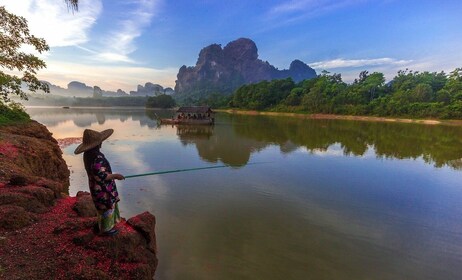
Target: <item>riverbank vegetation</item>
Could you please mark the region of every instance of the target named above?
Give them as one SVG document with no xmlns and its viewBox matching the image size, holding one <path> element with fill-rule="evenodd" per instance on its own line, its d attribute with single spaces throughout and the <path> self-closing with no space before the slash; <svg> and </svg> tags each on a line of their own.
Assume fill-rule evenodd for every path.
<svg viewBox="0 0 462 280">
<path fill-rule="evenodd" d="M 401 70 L 390 82 L 385 83 L 384 74 L 377 72 L 371 73 L 363 70 L 351 85 L 343 82 L 340 74 L 331 74 L 325 71 L 315 78 L 295 83 L 290 79 L 267 81 L 243 86 L 236 90 L 229 98 L 229 106 L 233 108 L 285 112 L 318 113 L 348 115 L 363 115 L 425 118 L 462 119 L 462 68 L 458 68 L 448 74 L 444 72 L 421 72 L 409 70 Z"/>
<path fill-rule="evenodd" d="M 176 105 L 175 101 L 172 97 L 172 96 L 165 94 L 160 94 L 160 95 L 149 97 L 148 98 L 146 102 L 146 107 L 149 108 L 172 108 Z"/>
</svg>

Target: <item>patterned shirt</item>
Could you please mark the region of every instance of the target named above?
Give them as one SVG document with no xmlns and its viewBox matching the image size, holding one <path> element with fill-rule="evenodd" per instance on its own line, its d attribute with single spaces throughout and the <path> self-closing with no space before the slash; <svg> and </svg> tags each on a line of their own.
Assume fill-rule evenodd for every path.
<svg viewBox="0 0 462 280">
<path fill-rule="evenodd" d="M 97 209 L 102 210 L 110 209 L 114 208 L 116 203 L 120 200 L 118 194 L 115 181 L 113 180 L 106 180 L 107 176 L 112 173 L 112 171 L 109 163 L 103 154 L 99 153 L 94 160 L 91 166 L 91 170 L 92 174 L 89 179 L 90 191 L 94 202 Z"/>
</svg>

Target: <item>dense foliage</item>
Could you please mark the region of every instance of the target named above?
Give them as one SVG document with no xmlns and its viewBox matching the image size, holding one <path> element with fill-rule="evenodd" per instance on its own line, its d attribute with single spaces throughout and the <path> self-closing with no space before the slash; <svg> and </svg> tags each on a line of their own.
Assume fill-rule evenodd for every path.
<svg viewBox="0 0 462 280">
<path fill-rule="evenodd" d="M 20 49 L 26 45 L 31 46 L 40 53 L 50 50 L 44 39 L 38 38 L 30 34 L 26 19 L 15 15 L 8 12 L 4 7 L 0 6 L 0 52 L 1 56 L 0 63 L 0 102 L 5 103 L 9 103 L 11 95 L 15 95 L 27 100 L 27 96 L 21 87 L 23 83 L 27 86 L 30 91 L 34 92 L 38 90 L 49 91 L 48 85 L 38 80 L 36 76 L 36 71 L 45 67 L 45 63 L 37 57 L 31 54 L 25 53 Z M 22 77 L 5 72 L 5 70 L 11 72 L 16 71 L 21 73 Z"/>
<path fill-rule="evenodd" d="M 164 94 L 162 94 L 155 96 L 147 98 L 146 107 L 151 108 L 172 108 L 176 105 L 175 101 L 172 97 L 172 96 Z"/>
<path fill-rule="evenodd" d="M 20 49 L 26 46 L 31 46 L 40 53 L 50 50 L 44 39 L 38 38 L 30 34 L 26 19 L 10 13 L 2 6 L 0 6 L 0 124 L 5 124 L 30 120 L 29 117 L 20 104 L 11 100 L 11 96 L 17 96 L 21 99 L 27 99 L 27 96 L 22 87 L 24 84 L 32 92 L 39 90 L 49 92 L 48 85 L 38 80 L 36 76 L 37 70 L 44 68 L 46 66 L 44 62 L 34 55 L 25 53 Z M 19 76 L 11 73 L 19 73 Z"/>
<path fill-rule="evenodd" d="M 208 105 L 214 108 L 227 107 L 230 100 L 232 89 L 221 89 L 216 87 L 210 83 L 201 83 L 199 86 L 189 93 L 185 94 L 181 94 L 175 93 L 173 97 L 178 105 L 183 106 L 195 105 L 202 106 Z M 206 90 L 203 89 L 206 88 Z"/>
<path fill-rule="evenodd" d="M 458 119 L 462 118 L 462 68 L 458 68 L 448 74 L 441 72 L 421 72 L 406 70 L 399 71 L 392 81 L 385 83 L 384 75 L 378 72 L 370 73 L 366 71 L 361 72 L 358 78 L 351 85 L 343 82 L 340 74 L 331 74 L 325 71 L 316 78 L 302 81 L 296 85 L 291 79 L 265 81 L 255 84 L 245 85 L 236 90 L 232 96 L 229 105 L 236 108 L 259 110 L 286 111 L 295 111 L 313 113 L 321 113 L 355 115 L 367 115 L 413 117 L 448 118 Z"/>
<path fill-rule="evenodd" d="M 7 106 L 6 104 L 0 102 L 0 125 L 11 124 L 19 123 L 20 122 L 29 121 L 30 119 L 29 115 L 25 112 L 20 104 L 16 103 L 11 103 Z"/>
</svg>

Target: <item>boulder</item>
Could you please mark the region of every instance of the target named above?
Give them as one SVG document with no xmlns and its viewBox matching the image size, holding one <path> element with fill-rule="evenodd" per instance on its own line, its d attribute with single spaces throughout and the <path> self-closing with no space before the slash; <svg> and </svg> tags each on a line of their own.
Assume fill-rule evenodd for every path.
<svg viewBox="0 0 462 280">
<path fill-rule="evenodd" d="M 74 205 L 72 209 L 77 212 L 79 216 L 84 217 L 96 217 L 97 215 L 97 210 L 94 205 L 94 203 L 91 196 L 88 192 L 79 191 L 77 194 L 77 201 Z"/>
<path fill-rule="evenodd" d="M 144 236 L 148 244 L 148 248 L 153 252 L 156 253 L 157 251 L 155 231 L 155 225 L 156 223 L 155 216 L 148 212 L 143 213 L 129 219 L 126 223 L 130 225 Z"/>
<path fill-rule="evenodd" d="M 30 195 L 40 202 L 42 205 L 47 206 L 53 206 L 55 203 L 55 195 L 53 191 L 53 190 L 43 187 L 31 185 L 27 186 L 17 188 L 17 192 L 26 194 Z"/>
<path fill-rule="evenodd" d="M 0 205 L 0 229 L 13 230 L 22 228 L 32 223 L 33 222 L 33 218 L 30 213 L 26 211 L 23 207 L 12 205 Z"/>
</svg>

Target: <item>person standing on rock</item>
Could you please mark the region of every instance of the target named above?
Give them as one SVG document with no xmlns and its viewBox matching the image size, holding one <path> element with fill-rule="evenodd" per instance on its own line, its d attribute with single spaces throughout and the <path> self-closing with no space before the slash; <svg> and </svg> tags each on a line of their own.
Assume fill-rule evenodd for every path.
<svg viewBox="0 0 462 280">
<path fill-rule="evenodd" d="M 82 142 L 74 151 L 75 155 L 83 152 L 83 159 L 85 168 L 89 182 L 89 187 L 92 198 L 98 213 L 98 226 L 100 234 L 112 236 L 118 233 L 114 226 L 120 221 L 120 215 L 117 203 L 120 201 L 116 185 L 115 180 L 123 180 L 126 178 L 122 175 L 117 173 L 112 173 L 111 167 L 108 161 L 100 151 L 102 142 L 112 135 L 114 130 L 110 129 L 100 132 L 89 129 L 85 129 Z"/>
</svg>

